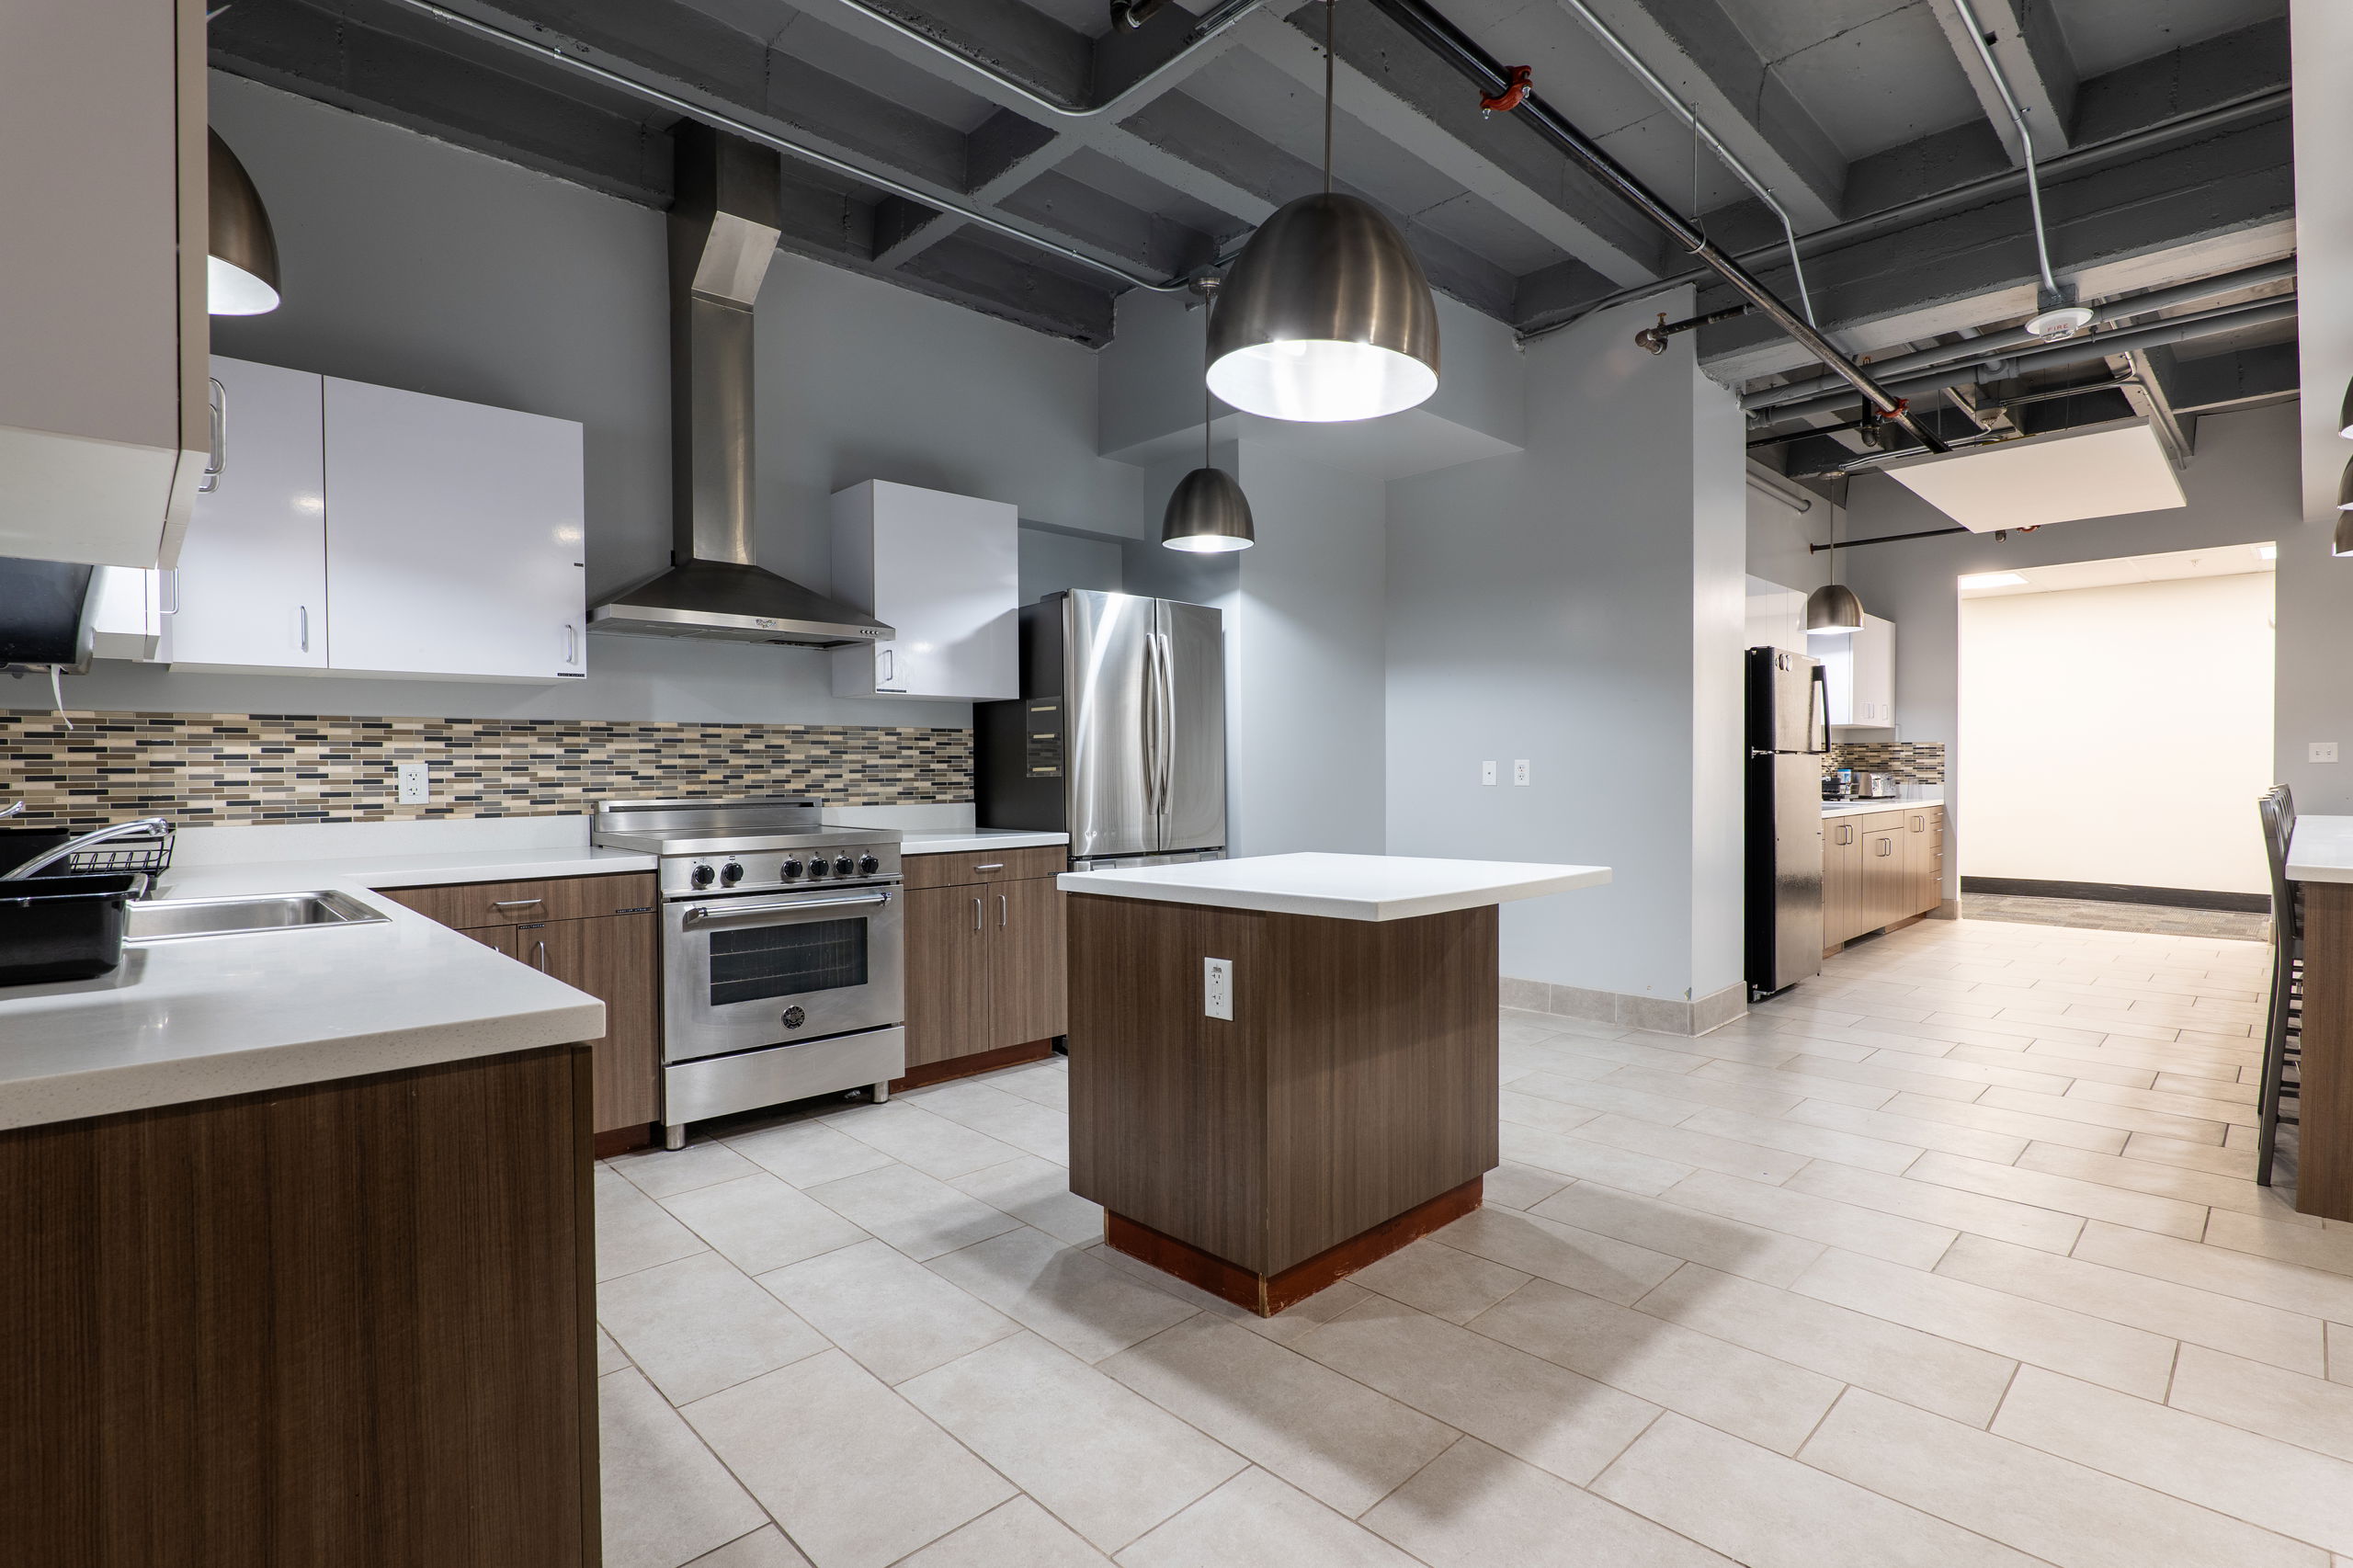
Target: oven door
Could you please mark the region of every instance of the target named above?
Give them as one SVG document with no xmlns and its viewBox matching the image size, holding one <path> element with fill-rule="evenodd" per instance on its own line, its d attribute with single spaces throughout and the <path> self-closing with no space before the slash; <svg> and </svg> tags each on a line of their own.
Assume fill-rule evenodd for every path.
<svg viewBox="0 0 2353 1568">
<path fill-rule="evenodd" d="M 759 1047 L 792 1043 L 904 1022 L 903 901 L 897 885 L 827 887 L 784 894 L 746 894 L 677 901 L 665 907 L 665 1060 L 672 1063 Z"/>
</svg>

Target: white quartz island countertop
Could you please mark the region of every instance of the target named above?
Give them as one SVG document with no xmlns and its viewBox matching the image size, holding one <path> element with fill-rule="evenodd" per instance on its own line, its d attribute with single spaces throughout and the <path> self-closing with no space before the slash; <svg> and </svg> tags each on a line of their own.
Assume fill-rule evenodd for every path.
<svg viewBox="0 0 2353 1568">
<path fill-rule="evenodd" d="M 654 858 L 582 846 L 207 866 L 165 871 L 155 894 L 163 900 L 339 890 L 389 918 L 382 922 L 125 945 L 123 962 L 112 974 L 85 982 L 0 988 L 0 1130 L 278 1088 L 594 1039 L 604 1033 L 604 1004 L 379 895 L 373 888 L 652 870 Z"/>
<path fill-rule="evenodd" d="M 2353 815 L 2299 815 L 2290 840 L 2286 873 L 2289 880 L 2300 881 L 2353 882 Z"/>
<path fill-rule="evenodd" d="M 1406 919 L 1519 900 L 1608 883 L 1613 874 L 1607 867 L 1320 853 L 1300 853 L 1062 874 L 1057 884 L 1063 892 L 1329 918 L 1372 921 Z"/>
</svg>

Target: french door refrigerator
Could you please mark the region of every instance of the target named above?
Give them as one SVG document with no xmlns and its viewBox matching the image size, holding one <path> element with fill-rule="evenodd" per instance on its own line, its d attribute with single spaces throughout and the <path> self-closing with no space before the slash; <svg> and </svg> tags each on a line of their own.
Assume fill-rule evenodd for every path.
<svg viewBox="0 0 2353 1568">
<path fill-rule="evenodd" d="M 1745 940 L 1747 980 L 1752 999 L 1773 994 L 1820 971 L 1824 951 L 1822 773 L 1830 736 L 1824 667 L 1814 658 L 1770 647 L 1746 650 L 1746 757 Z"/>
<path fill-rule="evenodd" d="M 1222 858 L 1226 836 L 1224 673 L 1222 614 L 1211 607 L 1099 591 L 1070 590 L 1047 596 L 1020 610 L 1021 699 L 977 705 L 975 728 L 979 819 L 981 826 L 1067 832 L 1075 868 Z"/>
</svg>

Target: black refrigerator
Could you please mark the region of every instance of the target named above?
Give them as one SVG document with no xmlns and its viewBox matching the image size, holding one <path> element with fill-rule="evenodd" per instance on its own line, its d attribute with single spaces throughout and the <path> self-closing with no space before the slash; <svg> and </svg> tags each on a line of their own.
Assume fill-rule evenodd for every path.
<svg viewBox="0 0 2353 1568">
<path fill-rule="evenodd" d="M 1772 994 L 1820 971 L 1824 950 L 1822 777 L 1830 737 L 1824 669 L 1817 659 L 1771 647 L 1756 647 L 1746 651 L 1745 876 L 1745 941 L 1747 981 L 1752 1000 Z"/>
</svg>

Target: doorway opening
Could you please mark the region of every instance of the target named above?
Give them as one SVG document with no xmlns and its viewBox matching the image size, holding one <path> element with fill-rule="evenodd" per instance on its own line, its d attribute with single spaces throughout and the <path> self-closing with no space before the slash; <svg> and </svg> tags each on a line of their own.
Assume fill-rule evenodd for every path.
<svg viewBox="0 0 2353 1568">
<path fill-rule="evenodd" d="M 1960 578 L 1960 721 L 1951 767 L 1963 814 L 1955 832 L 1965 916 L 2261 940 L 2268 913 L 2268 878 L 2255 802 L 2272 781 L 2274 546 L 2245 545 L 1974 574 Z"/>
</svg>

